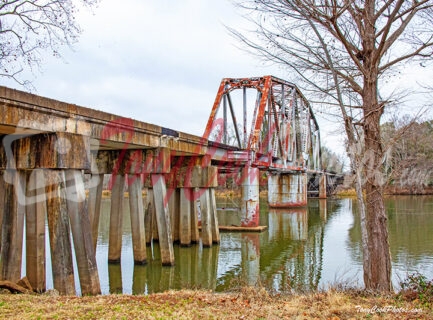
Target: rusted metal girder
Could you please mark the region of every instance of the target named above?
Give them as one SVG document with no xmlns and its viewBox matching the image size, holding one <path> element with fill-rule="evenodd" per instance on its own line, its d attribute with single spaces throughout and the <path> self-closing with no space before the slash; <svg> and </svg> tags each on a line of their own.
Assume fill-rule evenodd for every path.
<svg viewBox="0 0 433 320">
<path fill-rule="evenodd" d="M 244 162 L 248 158 L 248 165 L 285 172 L 294 171 L 321 171 L 320 139 L 319 128 L 309 103 L 294 84 L 272 76 L 249 78 L 226 78 L 221 81 L 206 127 L 203 138 L 209 141 L 208 153 L 212 153 L 212 159 L 226 164 L 234 147 L 237 152 L 244 152 L 245 154 L 240 161 Z M 242 90 L 242 103 L 236 106 L 231 95 L 235 90 Z M 256 98 L 250 108 L 247 107 L 247 89 L 256 93 Z M 251 127 L 247 129 L 247 119 L 249 115 L 251 120 Z M 227 150 L 227 155 L 219 155 L 220 150 Z M 233 164 L 240 159 L 233 159 Z M 228 101 L 229 110 L 226 109 Z M 252 111 L 250 116 L 247 111 Z M 226 113 L 230 112 L 230 118 Z M 238 121 L 242 117 L 242 123 Z M 228 123 L 231 117 L 232 122 Z"/>
</svg>

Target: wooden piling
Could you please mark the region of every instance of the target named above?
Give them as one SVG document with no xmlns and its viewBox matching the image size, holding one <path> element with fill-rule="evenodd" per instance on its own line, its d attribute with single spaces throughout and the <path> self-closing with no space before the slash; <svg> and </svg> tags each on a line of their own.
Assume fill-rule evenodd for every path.
<svg viewBox="0 0 433 320">
<path fill-rule="evenodd" d="M 82 295 L 95 295 L 101 293 L 99 278 L 94 249 L 94 243 L 92 238 L 90 221 L 87 210 L 85 188 L 81 170 L 74 170 L 70 169 L 66 171 L 66 184 L 68 189 L 67 198 L 67 204 L 73 238 L 74 245 L 81 290 Z"/>
<path fill-rule="evenodd" d="M 97 181 L 89 190 L 88 207 L 89 218 L 91 226 L 91 231 L 94 251 L 95 253 L 97 244 L 99 223 L 101 208 L 102 192 L 103 186 L 104 174 L 99 174 L 97 175 L 92 175 L 91 181 Z"/>
<path fill-rule="evenodd" d="M 202 232 L 201 233 L 202 243 L 204 247 L 212 247 L 212 240 L 211 217 L 211 213 L 210 215 L 211 209 L 209 195 L 208 188 L 201 188 L 200 191 L 201 192 L 200 199 L 201 221 Z"/>
<path fill-rule="evenodd" d="M 31 172 L 28 180 L 26 210 L 26 275 L 33 290 L 40 293 L 46 291 L 45 249 L 45 219 L 47 210 L 46 205 L 46 200 L 44 179 L 44 173 L 42 169 L 36 169 Z"/>
<path fill-rule="evenodd" d="M 54 287 L 61 295 L 75 295 L 75 291 L 74 276 L 72 258 L 68 211 L 67 209 L 65 175 L 63 170 L 45 170 L 46 191 L 48 196 L 47 203 L 48 223 L 50 243 Z"/>
<path fill-rule="evenodd" d="M 122 238 L 123 220 L 123 207 L 124 193 L 125 175 L 120 174 L 116 174 L 113 178 L 115 179 L 111 194 L 110 224 L 109 237 L 109 242 L 108 263 L 120 263 L 121 257 Z"/>
<path fill-rule="evenodd" d="M 194 205 L 195 203 L 191 204 L 192 200 L 192 188 L 180 188 L 180 219 L 179 223 L 180 239 L 180 246 L 191 246 L 191 205 Z"/>
<path fill-rule="evenodd" d="M 146 245 L 145 222 L 143 205 L 142 186 L 142 182 L 139 174 L 131 178 L 128 185 L 129 191 L 129 197 L 130 213 L 131 227 L 133 247 L 133 252 L 134 260 L 135 264 L 144 264 L 147 262 Z"/>
<path fill-rule="evenodd" d="M 21 276 L 22 249 L 23 243 L 23 233 L 25 209 L 26 175 L 24 171 L 18 170 L 10 170 L 4 174 L 8 174 L 13 184 L 5 184 L 5 195 L 2 231 L 1 260 L 1 280 L 8 280 L 12 282 L 16 282 L 20 280 Z"/>
<path fill-rule="evenodd" d="M 151 176 L 154 193 L 154 198 L 156 213 L 156 218 L 158 230 L 162 265 L 165 266 L 174 266 L 174 257 L 173 244 L 171 235 L 171 231 L 170 216 L 168 205 L 166 189 L 164 176 L 161 174 L 152 174 Z"/>
</svg>

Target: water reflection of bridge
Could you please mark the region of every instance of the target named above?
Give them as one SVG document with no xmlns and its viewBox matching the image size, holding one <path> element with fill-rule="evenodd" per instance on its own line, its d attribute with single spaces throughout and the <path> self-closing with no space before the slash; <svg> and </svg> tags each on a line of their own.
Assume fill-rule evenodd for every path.
<svg viewBox="0 0 433 320">
<path fill-rule="evenodd" d="M 223 290 L 229 288 L 234 279 L 238 278 L 245 285 L 255 285 L 259 284 L 277 291 L 287 291 L 293 289 L 312 289 L 317 288 L 321 275 L 324 227 L 327 217 L 326 200 L 310 201 L 309 207 L 282 210 L 270 209 L 267 222 L 268 231 L 262 234 L 242 234 L 239 248 L 241 260 L 222 276 L 218 280 L 217 290 Z M 222 259 L 225 255 L 220 255 L 219 264 L 228 263 Z M 224 252 L 226 244 L 222 241 L 220 251 Z"/>
<path fill-rule="evenodd" d="M 222 234 L 220 246 L 205 248 L 201 246 L 194 246 L 187 248 L 175 246 L 176 265 L 172 268 L 165 268 L 160 266 L 158 244 L 153 248 L 148 248 L 149 263 L 144 266 L 137 265 L 133 266 L 132 282 L 132 293 L 152 293 L 171 289 L 192 288 L 209 289 L 219 291 L 228 290 L 241 285 L 255 285 L 259 284 L 279 292 L 294 289 L 300 289 L 305 290 L 317 288 L 320 282 L 322 269 L 324 232 L 327 215 L 332 213 L 326 200 L 311 200 L 308 207 L 288 210 L 268 210 L 268 214 L 261 214 L 268 219 L 266 223 L 269 227 L 268 231 L 261 233 L 226 233 Z M 122 289 L 122 265 L 108 265 L 109 293 L 129 292 L 124 282 Z M 128 271 L 123 270 L 123 279 Z"/>
</svg>

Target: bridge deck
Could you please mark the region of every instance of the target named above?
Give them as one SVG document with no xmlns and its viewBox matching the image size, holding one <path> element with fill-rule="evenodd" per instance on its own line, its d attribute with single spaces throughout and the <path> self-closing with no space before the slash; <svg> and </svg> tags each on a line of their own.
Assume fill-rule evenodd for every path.
<svg viewBox="0 0 433 320">
<path fill-rule="evenodd" d="M 207 141 L 198 136 L 127 118 L 105 112 L 79 106 L 0 86 L 0 134 L 16 134 L 24 132 L 29 133 L 54 132 L 66 132 L 86 136 L 93 138 L 93 148 L 102 150 L 111 149 L 142 149 L 164 147 L 170 148 L 174 154 L 185 155 L 205 155 L 207 148 Z"/>
</svg>

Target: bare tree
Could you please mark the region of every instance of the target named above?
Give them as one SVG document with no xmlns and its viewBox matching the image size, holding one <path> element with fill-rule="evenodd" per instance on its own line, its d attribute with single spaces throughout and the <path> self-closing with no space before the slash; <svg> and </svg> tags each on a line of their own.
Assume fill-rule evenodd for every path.
<svg viewBox="0 0 433 320">
<path fill-rule="evenodd" d="M 39 69 L 43 52 L 49 51 L 53 56 L 59 56 L 59 47 L 63 45 L 71 46 L 77 39 L 81 31 L 75 19 L 75 16 L 80 6 L 92 7 L 100 0 L 5 0 L 0 2 L 0 76 L 8 77 L 13 79 L 22 85 L 29 86 L 29 81 L 20 77 L 24 68 Z"/>
<path fill-rule="evenodd" d="M 432 0 L 268 0 L 240 1 L 236 3 L 248 13 L 249 19 L 255 23 L 254 37 L 230 28 L 233 34 L 245 44 L 250 52 L 287 68 L 291 75 L 296 75 L 296 82 L 312 100 L 329 109 L 337 108 L 347 137 L 349 158 L 356 175 L 355 183 L 361 215 L 363 254 L 364 280 L 367 289 L 386 291 L 392 290 L 391 273 L 391 260 L 388 241 L 387 220 L 383 198 L 384 177 L 383 162 L 386 152 L 382 145 L 380 127 L 381 118 L 390 99 L 381 96 L 380 87 L 405 63 L 431 60 L 433 41 Z"/>
</svg>

